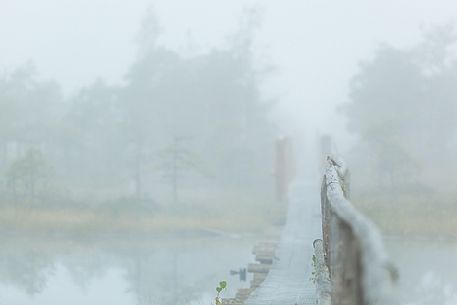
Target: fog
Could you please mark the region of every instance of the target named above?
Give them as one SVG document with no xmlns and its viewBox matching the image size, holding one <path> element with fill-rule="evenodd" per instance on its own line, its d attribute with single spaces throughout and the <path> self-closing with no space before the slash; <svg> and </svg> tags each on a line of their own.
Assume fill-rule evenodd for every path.
<svg viewBox="0 0 457 305">
<path fill-rule="evenodd" d="M 106 0 L 56 1 L 0 0 L 0 235 L 8 249 L 0 254 L 0 304 L 187 304 L 213 304 L 216 284 L 223 280 L 229 282 L 224 297 L 234 297 L 238 289 L 250 287 L 235 272 L 254 260 L 250 251 L 258 242 L 277 238 L 287 221 L 289 192 L 305 183 L 316 185 L 315 194 L 319 195 L 326 153 L 343 159 L 351 172 L 352 203 L 380 228 L 388 251 L 401 274 L 396 293 L 399 304 L 457 304 L 456 224 L 457 86 L 457 5 L 453 0 L 385 1 L 246 1 Z"/>
</svg>

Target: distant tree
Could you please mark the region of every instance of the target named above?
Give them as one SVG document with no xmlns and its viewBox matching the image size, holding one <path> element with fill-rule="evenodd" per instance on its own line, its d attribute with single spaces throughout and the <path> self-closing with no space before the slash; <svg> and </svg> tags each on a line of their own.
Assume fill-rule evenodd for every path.
<svg viewBox="0 0 457 305">
<path fill-rule="evenodd" d="M 161 83 L 165 73 L 175 65 L 179 58 L 174 52 L 160 48 L 151 50 L 147 53 L 141 56 L 138 63 L 132 66 L 131 70 L 127 75 L 128 84 L 120 90 L 119 97 L 124 117 L 122 124 L 122 136 L 125 144 L 124 149 L 133 178 L 135 186 L 135 192 L 137 199 L 141 199 L 143 191 L 145 168 L 151 165 L 153 152 L 164 143 L 173 131 L 164 126 L 164 122 L 171 114 L 167 104 L 166 95 L 177 94 L 172 87 L 170 92 L 165 91 L 170 88 L 163 88 Z"/>
<path fill-rule="evenodd" d="M 25 154 L 25 155 L 12 162 L 7 171 L 7 183 L 10 190 L 13 194 L 15 201 L 20 196 L 33 202 L 35 199 L 37 188 L 42 185 L 49 173 L 49 167 L 43 155 L 39 150 L 33 149 L 29 149 Z"/>
<path fill-rule="evenodd" d="M 140 37 L 150 37 L 146 33 L 152 32 L 152 39 L 139 40 L 141 52 L 127 74 L 125 86 L 119 90 L 119 98 L 126 115 L 124 125 L 127 142 L 126 149 L 131 157 L 137 194 L 142 192 L 143 181 L 153 174 L 144 170 L 151 161 L 151 157 L 158 148 L 168 145 L 170 137 L 177 135 L 187 138 L 192 138 L 192 151 L 204 160 L 206 168 L 211 169 L 214 183 L 249 188 L 254 184 L 265 186 L 264 182 L 269 181 L 275 130 L 274 124 L 268 118 L 272 103 L 260 94 L 260 84 L 267 73 L 255 68 L 252 52 L 253 27 L 257 26 L 255 22 L 243 21 L 239 32 L 232 36 L 227 48 L 218 48 L 186 57 L 157 43 L 158 26 L 155 19 L 148 15 L 144 22 Z M 255 18 L 251 11 L 245 19 Z"/>
<path fill-rule="evenodd" d="M 160 44 L 160 26 L 153 12 L 148 12 L 137 37 L 138 55 L 126 74 L 122 85 L 110 86 L 100 79 L 81 89 L 63 103 L 59 86 L 53 82 L 40 80 L 31 64 L 0 77 L 0 172 L 7 173 L 10 190 L 26 190 L 27 196 L 35 197 L 36 185 L 40 183 L 41 171 L 38 160 L 46 154 L 46 162 L 53 165 L 60 189 L 75 189 L 75 193 L 88 194 L 89 200 L 95 200 L 95 194 L 114 196 L 126 191 L 129 182 L 133 181 L 136 199 L 142 200 L 153 191 L 158 178 L 168 178 L 177 202 L 179 190 L 203 181 L 183 180 L 181 174 L 189 169 L 190 154 L 198 155 L 206 174 L 215 178 L 205 182 L 205 188 L 212 189 L 207 182 L 224 189 L 232 187 L 250 192 L 255 185 L 263 191 L 271 179 L 272 153 L 276 128 L 269 118 L 272 102 L 262 96 L 260 86 L 266 75 L 266 69 L 259 69 L 252 52 L 255 30 L 259 27 L 258 10 L 252 9 L 246 11 L 240 22 L 239 30 L 228 39 L 226 46 L 187 54 L 183 54 Z M 151 170 L 158 151 L 165 146 L 169 155 L 160 157 L 165 165 L 161 170 Z M 169 142 L 176 135 L 193 140 L 190 146 L 183 146 L 179 141 Z"/>
<path fill-rule="evenodd" d="M 171 187 L 173 202 L 176 206 L 179 200 L 179 195 L 178 197 L 180 179 L 183 177 L 184 173 L 192 170 L 194 171 L 198 170 L 196 155 L 190 151 L 185 145 L 184 139 L 175 136 L 171 144 L 159 153 L 158 168 L 165 182 L 167 182 Z"/>
<path fill-rule="evenodd" d="M 27 293 L 30 297 L 41 293 L 47 286 L 47 284 L 51 277 L 55 274 L 56 270 L 55 258 L 47 253 L 45 253 L 26 248 L 19 251 L 14 247 L 9 247 L 2 252 L 0 262 L 0 281 Z"/>
<path fill-rule="evenodd" d="M 457 114 L 457 86 L 457 64 L 449 51 L 455 40 L 453 28 L 446 26 L 432 29 L 424 34 L 424 41 L 412 48 L 403 50 L 387 46 L 380 47 L 372 60 L 361 64 L 358 74 L 352 79 L 350 94 L 351 101 L 343 107 L 347 117 L 349 130 L 358 136 L 358 143 L 353 155 L 357 163 L 366 165 L 379 175 L 379 179 L 386 185 L 399 187 L 413 183 L 423 174 L 429 176 L 438 168 L 442 168 L 457 151 L 457 122 L 455 118 Z M 364 151 L 364 154 L 357 154 L 357 151 Z"/>
<path fill-rule="evenodd" d="M 62 98 L 60 88 L 55 82 L 39 80 L 34 65 L 30 63 L 22 66 L 11 72 L 0 77 L 0 167 L 5 166 L 9 160 L 19 156 L 25 150 L 30 147 L 45 146 L 50 146 L 52 141 L 52 131 L 62 108 L 60 102 Z M 14 151 L 10 148 L 16 147 Z"/>
<path fill-rule="evenodd" d="M 59 147 L 59 175 L 64 177 L 74 185 L 86 184 L 93 185 L 99 180 L 107 186 L 123 175 L 124 167 L 123 149 L 125 145 L 122 131 L 124 116 L 118 102 L 118 88 L 107 85 L 103 80 L 98 79 L 92 84 L 79 90 L 69 101 L 69 106 L 59 123 L 59 128 L 55 132 L 56 143 Z"/>
</svg>

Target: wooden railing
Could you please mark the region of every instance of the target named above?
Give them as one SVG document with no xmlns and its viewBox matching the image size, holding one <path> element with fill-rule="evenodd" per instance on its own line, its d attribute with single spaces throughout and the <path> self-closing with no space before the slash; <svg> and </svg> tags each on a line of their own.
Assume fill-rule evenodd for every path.
<svg viewBox="0 0 457 305">
<path fill-rule="evenodd" d="M 332 305 L 396 305 L 392 295 L 392 286 L 396 277 L 396 270 L 390 262 L 386 254 L 381 236 L 375 225 L 366 217 L 356 210 L 349 200 L 350 193 L 349 180 L 349 172 L 343 163 L 328 157 L 328 165 L 326 169 L 322 185 L 321 194 L 323 234 L 323 245 L 324 259 L 330 275 L 330 292 Z M 321 305 L 330 301 L 320 300 Z M 321 290 L 320 294 L 325 296 L 327 294 Z"/>
</svg>

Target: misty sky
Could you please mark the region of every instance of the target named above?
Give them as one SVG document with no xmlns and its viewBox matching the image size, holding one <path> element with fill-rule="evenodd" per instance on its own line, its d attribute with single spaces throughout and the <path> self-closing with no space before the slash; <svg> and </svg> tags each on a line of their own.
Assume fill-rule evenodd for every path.
<svg viewBox="0 0 457 305">
<path fill-rule="evenodd" d="M 155 1 L 143 0 L 0 0 L 0 71 L 9 71 L 29 60 L 34 62 L 42 77 L 55 79 L 63 86 L 65 94 L 69 95 L 82 86 L 89 84 L 99 76 L 111 83 L 119 83 L 136 55 L 135 37 L 147 7 L 153 6 L 164 30 L 160 43 L 182 51 L 190 47 L 200 50 L 223 44 L 226 36 L 235 31 L 243 6 L 257 4 L 264 8 L 264 25 L 258 37 L 256 55 L 263 61 L 270 61 L 279 68 L 278 73 L 268 84 L 267 92 L 280 97 L 281 105 L 275 117 L 281 121 L 285 129 L 293 129 L 299 126 L 318 128 L 325 131 L 327 123 L 336 116 L 334 106 L 346 100 L 348 79 L 356 72 L 358 60 L 370 57 L 378 44 L 385 42 L 398 46 L 407 46 L 419 40 L 421 26 L 447 23 L 457 18 L 457 3 L 453 0 L 385 0 L 381 1 L 351 0 L 340 1 L 272 0 L 255 1 L 241 0 L 220 1 L 214 0 L 159 0 Z"/>
</svg>

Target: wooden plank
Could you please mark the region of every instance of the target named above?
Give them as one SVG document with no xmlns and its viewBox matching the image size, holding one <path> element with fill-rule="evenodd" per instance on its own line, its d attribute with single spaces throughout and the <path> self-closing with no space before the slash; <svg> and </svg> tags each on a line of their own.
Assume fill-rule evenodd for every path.
<svg viewBox="0 0 457 305">
<path fill-rule="evenodd" d="M 267 275 L 267 273 L 254 273 L 253 278 L 254 281 L 264 281 L 266 279 Z"/>
<path fill-rule="evenodd" d="M 269 247 L 263 246 L 255 246 L 252 252 L 255 255 L 267 255 L 274 256 L 276 250 L 276 246 L 267 246 Z"/>
<path fill-rule="evenodd" d="M 263 264 L 272 264 L 274 259 L 274 256 L 264 256 L 256 255 L 255 260 L 260 263 Z"/>
<path fill-rule="evenodd" d="M 236 295 L 236 299 L 241 300 L 243 301 L 247 299 L 251 293 L 256 289 L 254 288 L 247 288 L 243 289 L 239 289 Z"/>
<path fill-rule="evenodd" d="M 254 250 L 253 253 L 254 255 L 262 257 L 275 257 L 276 252 L 275 249 L 271 249 L 267 250 Z"/>
<path fill-rule="evenodd" d="M 254 273 L 254 276 L 250 283 L 251 287 L 256 288 L 260 286 L 263 283 L 267 276 L 267 273 Z"/>
<path fill-rule="evenodd" d="M 247 271 L 251 273 L 268 273 L 271 268 L 271 264 L 263 264 L 249 263 L 248 266 Z"/>
<path fill-rule="evenodd" d="M 265 279 L 260 285 L 249 297 L 244 303 L 244 305 L 292 305 L 296 304 L 301 305 L 316 305 L 316 294 L 315 287 L 310 278 L 313 270 L 312 263 L 312 258 L 314 251 L 312 244 L 314 240 L 321 237 L 321 222 L 319 202 L 319 186 L 312 183 L 294 186 L 290 196 L 290 201 L 286 224 L 283 230 L 280 240 L 275 250 L 273 247 L 267 249 L 255 248 L 260 254 L 260 250 L 267 252 L 270 257 L 274 254 L 275 258 Z"/>
</svg>

